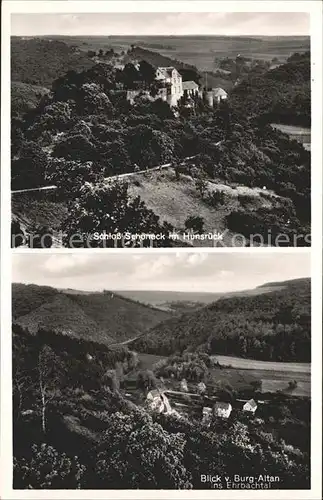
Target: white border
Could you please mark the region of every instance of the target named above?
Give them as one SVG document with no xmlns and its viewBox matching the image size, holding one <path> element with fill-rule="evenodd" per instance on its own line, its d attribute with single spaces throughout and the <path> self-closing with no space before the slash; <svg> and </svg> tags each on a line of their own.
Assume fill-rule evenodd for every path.
<svg viewBox="0 0 323 500">
<path fill-rule="evenodd" d="M 322 4 L 319 0 L 309 1 L 237 1 L 158 1 L 84 1 L 18 1 L 4 0 L 2 7 L 2 68 L 1 165 L 2 180 L 1 189 L 1 212 L 3 216 L 1 222 L 1 249 L 2 253 L 1 268 L 1 303 L 2 307 L 1 322 L 1 450 L 0 473 L 1 499 L 35 499 L 48 498 L 52 499 L 81 498 L 103 499 L 107 498 L 130 499 L 172 498 L 185 499 L 206 499 L 215 497 L 220 499 L 251 498 L 272 499 L 321 500 L 322 430 L 322 407 L 321 403 L 322 385 L 322 321 L 321 284 L 322 267 L 321 254 L 322 228 L 322 18 Z M 10 13 L 19 13 L 136 12 L 311 12 L 312 100 L 312 249 L 291 248 L 237 248 L 129 249 L 121 251 L 136 253 L 172 253 L 185 252 L 189 253 L 260 252 L 292 253 L 297 252 L 311 252 L 312 266 L 312 403 L 311 425 L 312 437 L 311 443 L 312 481 L 311 490 L 233 491 L 194 490 L 190 491 L 164 490 L 41 490 L 12 490 L 12 481 L 11 354 L 11 251 L 9 247 L 10 237 L 10 49 Z M 41 254 L 47 253 L 120 252 L 121 250 L 83 249 L 65 249 L 53 250 L 40 250 Z M 36 253 L 38 250 L 13 250 L 13 253 Z"/>
</svg>

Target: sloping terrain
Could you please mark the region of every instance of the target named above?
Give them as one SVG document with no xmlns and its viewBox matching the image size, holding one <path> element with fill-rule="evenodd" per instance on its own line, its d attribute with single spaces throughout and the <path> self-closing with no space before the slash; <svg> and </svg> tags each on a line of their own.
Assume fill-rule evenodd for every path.
<svg viewBox="0 0 323 500">
<path fill-rule="evenodd" d="M 43 304 L 38 308 L 32 311 L 27 315 L 17 318 L 16 323 L 34 334 L 40 329 L 45 329 L 49 328 L 62 334 L 87 340 L 97 341 L 101 343 L 109 343 L 113 340 L 107 334 L 105 330 L 98 328 L 98 324 L 91 318 L 75 303 L 63 294 L 57 294 L 52 300 Z"/>
<path fill-rule="evenodd" d="M 239 246 L 243 244 L 243 239 L 233 238 L 235 233 L 227 229 L 226 218 L 233 210 L 249 205 L 252 209 L 265 208 L 270 212 L 273 207 L 284 203 L 285 199 L 276 195 L 271 190 L 264 191 L 259 188 L 251 188 L 241 185 L 234 186 L 214 181 L 206 181 L 206 191 L 210 194 L 223 191 L 225 198 L 224 203 L 215 207 L 207 201 L 206 196 L 202 199 L 197 189 L 195 180 L 188 175 L 181 175 L 179 180 L 175 180 L 175 175 L 172 169 L 160 172 L 156 171 L 141 175 L 135 175 L 129 178 L 129 193 L 133 196 L 139 195 L 149 209 L 153 210 L 161 219 L 173 225 L 180 235 L 185 231 L 185 222 L 188 217 L 198 214 L 204 221 L 204 233 L 221 233 L 225 232 L 222 242 L 225 246 Z M 207 240 L 185 240 L 185 242 L 198 246 L 217 246 L 217 241 Z"/>
<path fill-rule="evenodd" d="M 29 110 L 35 107 L 39 101 L 42 96 L 49 93 L 49 89 L 38 85 L 33 85 L 17 81 L 11 81 L 11 111 L 12 115 L 22 115 Z"/>
<path fill-rule="evenodd" d="M 155 327 L 142 337 L 134 342 L 134 347 L 144 352 L 166 355 L 189 348 L 191 350 L 202 348 L 214 354 L 232 355 L 270 361 L 290 361 L 299 362 L 310 361 L 311 323 L 310 300 L 310 279 L 293 282 L 285 282 L 285 286 L 280 289 L 261 294 L 229 297 L 224 297 L 215 302 L 200 309 L 183 314 L 169 319 Z"/>
<path fill-rule="evenodd" d="M 106 344 L 123 342 L 141 334 L 161 321 L 167 320 L 171 316 L 164 311 L 158 310 L 119 296 L 113 293 L 95 293 L 87 295 L 81 294 L 66 294 L 53 288 L 33 285 L 14 284 L 12 291 L 13 315 L 14 321 L 31 332 L 36 333 L 39 328 L 51 330 L 70 336 Z"/>
<path fill-rule="evenodd" d="M 39 308 L 43 304 L 47 302 L 52 300 L 57 294 L 57 290 L 52 287 L 43 286 L 39 286 L 32 284 L 27 285 L 19 283 L 12 283 L 12 316 L 14 320 L 22 316 L 28 315 L 30 313 L 34 310 Z"/>
<path fill-rule="evenodd" d="M 12 81 L 23 82 L 34 85 L 44 86 L 50 88 L 53 81 L 68 71 L 81 71 L 92 66 L 93 62 L 85 53 L 78 50 L 74 47 L 70 47 L 62 41 L 36 38 L 26 39 L 22 37 L 11 37 L 11 77 Z"/>
</svg>

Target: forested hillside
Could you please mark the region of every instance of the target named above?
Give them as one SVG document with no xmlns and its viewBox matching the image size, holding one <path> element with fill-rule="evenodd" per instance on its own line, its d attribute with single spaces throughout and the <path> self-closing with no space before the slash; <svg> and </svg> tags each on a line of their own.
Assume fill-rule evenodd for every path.
<svg viewBox="0 0 323 500">
<path fill-rule="evenodd" d="M 53 288 L 33 285 L 13 284 L 12 294 L 13 308 L 12 314 L 14 321 L 25 329 L 34 334 L 40 329 L 50 329 L 68 336 L 75 337 L 85 340 L 89 340 L 104 344 L 119 343 L 142 334 L 145 330 L 168 318 L 170 314 L 130 300 L 109 292 L 86 295 L 66 294 Z"/>
<path fill-rule="evenodd" d="M 306 123 L 310 115 L 310 60 L 308 54 L 291 56 L 287 63 L 269 71 L 249 72 L 234 88 L 227 101 L 212 109 L 197 95 L 192 109 L 183 98 L 175 111 L 160 99 L 152 101 L 144 95 L 138 96 L 132 105 L 126 100 L 127 90 L 142 89 L 156 97 L 158 90 L 154 67 L 143 58 L 136 68 L 130 61 L 149 54 L 156 59 L 158 55 L 135 46 L 127 51 L 128 62 L 122 70 L 105 60 L 97 64 L 89 57 L 89 68 L 82 59 L 87 56 L 62 42 L 45 40 L 46 48 L 61 65 L 46 63 L 51 72 L 50 94 L 42 97 L 36 107 L 22 114 L 13 115 L 11 139 L 12 149 L 12 189 L 34 188 L 53 184 L 58 187 L 55 197 L 61 219 L 52 223 L 64 232 L 63 245 L 70 246 L 70 235 L 81 234 L 84 241 L 77 242 L 80 247 L 87 246 L 85 238 L 89 237 L 91 246 L 103 246 L 102 241 L 93 241 L 92 234 L 98 232 L 162 233 L 165 238 L 154 243 L 158 246 L 174 246 L 168 235 L 173 229 L 185 231 L 189 212 L 180 227 L 174 227 L 174 219 L 165 213 L 165 203 L 159 208 L 158 192 L 153 194 L 158 207 L 150 208 L 143 196 L 132 194 L 128 185 L 115 182 L 107 185 L 104 178 L 172 162 L 174 169 L 170 171 L 174 186 L 189 178 L 193 188 L 186 189 L 187 203 L 197 202 L 199 206 L 207 208 L 206 215 L 211 221 L 199 221 L 199 227 L 217 226 L 221 229 L 241 234 L 248 240 L 251 234 L 260 234 L 264 244 L 280 246 L 309 246 L 310 239 L 310 152 L 284 134 L 270 127 L 270 120 Z M 215 185 L 223 183 L 230 186 L 239 185 L 262 189 L 262 193 L 232 197 Z M 41 40 L 14 40 L 13 45 L 25 42 L 30 54 L 41 50 Z M 190 79 L 200 79 L 194 68 L 183 65 L 181 71 Z M 181 160 L 194 155 L 194 165 L 180 166 Z M 275 243 L 279 234 L 284 234 L 284 242 Z M 213 218 L 214 212 L 223 213 L 219 221 Z M 13 55 L 13 71 L 20 71 Z M 76 66 L 69 63 L 69 56 L 78 61 Z M 215 190 L 208 189 L 207 182 L 211 182 Z M 105 246 L 113 246 L 115 242 L 107 241 Z M 16 78 L 29 79 L 22 74 Z M 169 199 L 166 207 L 173 202 Z"/>
<path fill-rule="evenodd" d="M 256 74 L 252 73 L 244 77 L 242 81 L 234 88 L 230 94 L 230 100 L 234 108 L 240 111 L 244 111 L 251 117 L 259 117 L 267 123 L 274 122 L 306 126 L 307 128 L 311 123 L 311 101 L 310 68 L 310 51 L 303 54 L 295 54 L 288 58 L 286 63 L 261 74 Z"/>
<path fill-rule="evenodd" d="M 237 409 L 229 422 L 214 418 L 210 427 L 198 419 L 158 413 L 148 409 L 145 400 L 149 385 L 138 385 L 139 405 L 129 401 L 120 386 L 123 376 L 138 366 L 138 356 L 124 348 L 113 350 L 90 341 L 79 340 L 44 330 L 33 336 L 13 325 L 13 417 L 14 431 L 13 454 L 13 484 L 16 489 L 198 489 L 211 488 L 211 484 L 201 482 L 201 476 L 207 469 L 222 476 L 235 474 L 237 460 L 249 463 L 248 473 L 257 476 L 265 471 L 279 475 L 280 481 L 272 484 L 272 489 L 296 489 L 309 487 L 309 434 L 310 418 L 308 400 L 277 396 L 273 403 L 261 409 L 261 418 L 245 415 Z"/>
<path fill-rule="evenodd" d="M 68 71 L 74 70 L 81 71 L 92 66 L 93 62 L 87 54 L 74 47 L 70 47 L 65 43 L 60 41 L 41 38 L 24 39 L 23 37 L 11 37 L 11 80 L 17 82 L 23 82 L 28 84 L 44 86 L 50 88 L 53 81 Z"/>
<path fill-rule="evenodd" d="M 212 304 L 195 311 L 186 313 L 179 317 L 172 318 L 156 326 L 145 335 L 134 343 L 132 347 L 141 351 L 166 355 L 187 349 L 192 350 L 199 349 L 213 354 L 232 355 L 270 361 L 292 361 L 309 362 L 311 358 L 311 333 L 310 280 L 304 280 L 287 282 L 285 287 L 280 290 L 256 296 L 223 298 Z"/>
</svg>

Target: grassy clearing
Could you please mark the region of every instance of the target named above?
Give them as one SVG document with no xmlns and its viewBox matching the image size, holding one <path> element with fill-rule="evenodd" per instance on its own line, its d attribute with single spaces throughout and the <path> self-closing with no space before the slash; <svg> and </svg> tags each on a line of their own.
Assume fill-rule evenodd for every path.
<svg viewBox="0 0 323 500">
<path fill-rule="evenodd" d="M 138 353 L 140 364 L 140 369 L 145 370 L 149 370 L 153 369 L 154 365 L 160 361 L 165 359 L 165 357 L 164 356 L 154 355 L 152 354 Z"/>
<path fill-rule="evenodd" d="M 293 363 L 271 362 L 262 361 L 239 358 L 228 356 L 214 356 L 219 363 L 228 366 L 229 364 L 232 368 L 227 369 L 229 373 L 237 371 L 241 374 L 251 375 L 262 382 L 262 393 L 282 391 L 286 395 L 305 397 L 310 397 L 311 393 L 311 367 L 309 363 Z M 292 381 L 296 381 L 297 384 L 295 388 L 291 389 L 288 383 Z"/>
<path fill-rule="evenodd" d="M 139 195 L 145 202 L 148 208 L 152 209 L 162 220 L 171 223 L 179 233 L 184 232 L 185 220 L 190 216 L 197 214 L 205 220 L 204 232 L 222 232 L 226 230 L 225 217 L 241 206 L 238 196 L 249 196 L 253 199 L 250 202 L 254 208 L 264 207 L 271 208 L 274 200 L 280 198 L 269 190 L 264 192 L 259 188 L 251 188 L 244 186 L 230 186 L 217 181 L 207 182 L 207 188 L 210 193 L 217 191 L 224 191 L 227 196 L 225 204 L 214 208 L 202 199 L 196 188 L 194 179 L 187 175 L 181 175 L 180 180 L 176 181 L 173 169 L 156 171 L 141 175 L 130 177 L 129 193 L 134 196 Z M 227 230 L 223 240 L 225 246 L 232 246 L 232 239 L 235 234 Z M 202 241 L 194 240 L 193 246 L 212 246 L 213 242 L 209 240 Z M 235 245 L 239 245 L 239 241 L 234 241 Z"/>
<path fill-rule="evenodd" d="M 299 373 L 310 374 L 311 370 L 311 367 L 309 363 L 297 363 L 289 362 L 291 363 L 275 362 L 263 361 L 248 359 L 240 358 L 229 356 L 216 355 L 214 356 L 219 363 L 224 366 L 229 366 L 233 368 L 251 369 L 264 371 L 280 372 L 295 373 Z"/>
</svg>

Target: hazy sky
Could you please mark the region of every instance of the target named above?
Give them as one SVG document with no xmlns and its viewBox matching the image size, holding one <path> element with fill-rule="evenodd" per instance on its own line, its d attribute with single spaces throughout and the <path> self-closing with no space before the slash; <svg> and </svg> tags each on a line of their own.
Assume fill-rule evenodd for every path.
<svg viewBox="0 0 323 500">
<path fill-rule="evenodd" d="M 213 13 L 150 13 L 109 13 L 75 14 L 12 14 L 11 34 L 23 36 L 55 35 L 155 35 L 190 35 L 194 34 L 211 35 L 310 35 L 310 21 L 308 13 L 278 12 L 263 13 L 235 12 L 227 13 L 223 12 Z"/>
<path fill-rule="evenodd" d="M 57 287 L 90 290 L 156 290 L 222 292 L 249 289 L 271 281 L 277 281 L 310 276 L 310 255 L 308 251 L 286 253 L 268 252 L 211 253 L 191 253 L 125 254 L 91 254 L 87 253 L 79 254 L 13 254 L 13 282 L 32 283 Z"/>
</svg>

